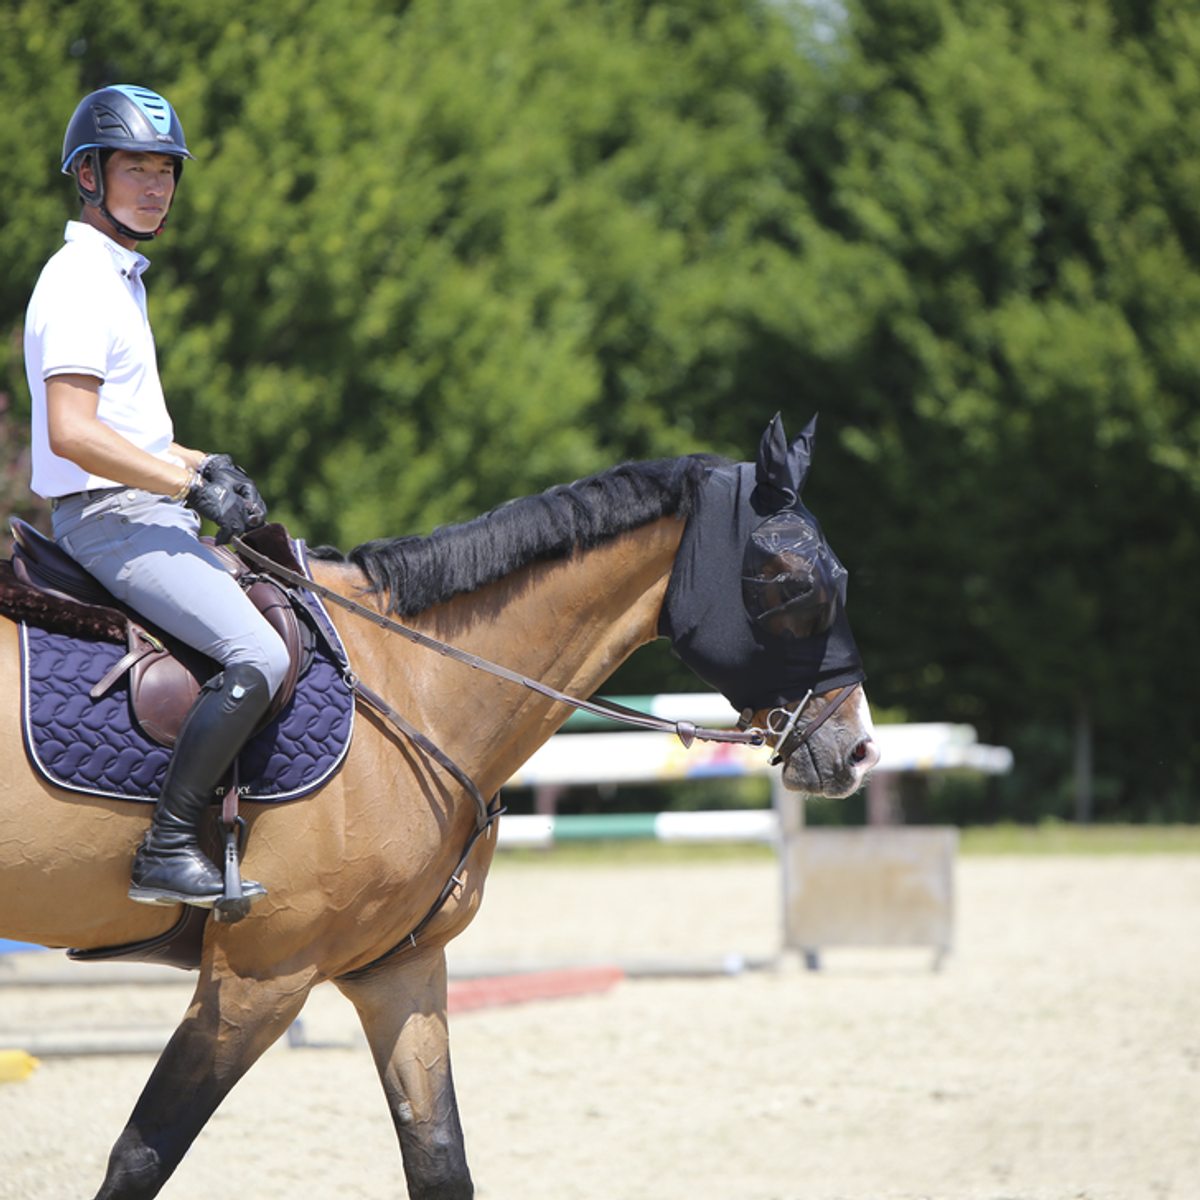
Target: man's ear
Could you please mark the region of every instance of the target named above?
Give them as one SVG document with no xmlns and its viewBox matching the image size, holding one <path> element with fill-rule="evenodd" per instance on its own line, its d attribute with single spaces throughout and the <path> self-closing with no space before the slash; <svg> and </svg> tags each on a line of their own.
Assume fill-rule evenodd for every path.
<svg viewBox="0 0 1200 1200">
<path fill-rule="evenodd" d="M 83 189 L 89 192 L 95 192 L 97 183 L 96 166 L 96 156 L 90 151 L 84 153 L 81 158 L 78 171 L 78 180 Z"/>
</svg>

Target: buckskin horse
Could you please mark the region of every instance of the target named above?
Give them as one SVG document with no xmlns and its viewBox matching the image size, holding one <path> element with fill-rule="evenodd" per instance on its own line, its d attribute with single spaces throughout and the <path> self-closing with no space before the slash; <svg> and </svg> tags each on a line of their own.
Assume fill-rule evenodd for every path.
<svg viewBox="0 0 1200 1200">
<path fill-rule="evenodd" d="M 97 1200 L 143 1200 L 157 1195 L 205 1124 L 240 1077 L 295 1020 L 314 985 L 331 979 L 354 1004 L 366 1034 L 398 1134 L 409 1195 L 416 1200 L 459 1200 L 473 1194 L 450 1069 L 444 946 L 474 917 L 494 850 L 494 803 L 485 817 L 464 781 L 491 798 L 571 711 L 555 694 L 589 697 L 635 649 L 665 633 L 679 657 L 744 711 L 742 725 L 774 748 L 789 788 L 833 797 L 851 794 L 877 760 L 858 660 L 843 609 L 845 574 L 799 497 L 811 453 L 813 425 L 789 446 L 776 417 L 753 465 L 696 456 L 627 465 L 505 505 L 464 525 L 436 530 L 430 537 L 381 540 L 310 563 L 315 584 L 415 633 L 417 641 L 333 608 L 351 670 L 428 741 L 408 739 L 373 706 L 358 704 L 351 748 L 336 774 L 306 798 L 285 804 L 246 804 L 245 866 L 270 892 L 243 921 L 205 925 L 195 994 L 114 1147 Z M 148 820 L 147 806 L 53 787 L 29 764 L 18 703 L 20 654 L 17 623 L 0 619 L 0 676 L 7 699 L 0 709 L 0 936 L 86 951 L 155 937 L 174 925 L 181 910 L 135 904 L 126 899 L 130 861 Z M 471 658 L 495 662 L 537 687 L 477 669 Z M 454 646 L 455 654 L 434 653 L 419 638 Z"/>
</svg>

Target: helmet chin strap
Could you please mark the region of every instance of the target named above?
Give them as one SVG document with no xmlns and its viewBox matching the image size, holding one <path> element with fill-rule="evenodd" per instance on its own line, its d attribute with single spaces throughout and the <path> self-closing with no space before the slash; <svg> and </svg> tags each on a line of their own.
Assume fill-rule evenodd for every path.
<svg viewBox="0 0 1200 1200">
<path fill-rule="evenodd" d="M 116 219 L 108 209 L 102 199 L 96 206 L 109 222 L 121 235 L 140 242 L 152 240 L 160 234 L 165 227 L 166 221 L 165 216 L 156 229 L 151 232 L 143 232 L 135 230 Z"/>
</svg>

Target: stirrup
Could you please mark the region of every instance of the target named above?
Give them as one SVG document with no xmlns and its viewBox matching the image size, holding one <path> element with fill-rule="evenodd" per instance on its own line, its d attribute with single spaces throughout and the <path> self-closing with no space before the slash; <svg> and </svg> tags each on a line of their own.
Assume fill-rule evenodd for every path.
<svg viewBox="0 0 1200 1200">
<path fill-rule="evenodd" d="M 231 924 L 239 922 L 247 916 L 253 902 L 267 895 L 267 889 L 261 884 L 252 880 L 243 880 L 240 871 L 239 849 L 247 827 L 244 818 L 236 816 L 227 824 L 222 821 L 225 844 L 224 875 L 223 893 L 212 904 L 214 921 Z"/>
<path fill-rule="evenodd" d="M 228 862 L 224 880 L 213 863 L 197 846 L 151 851 L 147 849 L 148 835 L 134 859 L 127 896 L 136 902 L 162 906 L 189 905 L 200 908 L 212 908 L 232 898 L 238 905 L 232 911 L 241 915 L 231 919 L 238 920 L 247 913 L 252 902 L 266 894 L 266 888 L 253 881 L 236 879 L 236 896 L 231 896 Z M 229 916 L 216 918 L 230 920 Z"/>
</svg>

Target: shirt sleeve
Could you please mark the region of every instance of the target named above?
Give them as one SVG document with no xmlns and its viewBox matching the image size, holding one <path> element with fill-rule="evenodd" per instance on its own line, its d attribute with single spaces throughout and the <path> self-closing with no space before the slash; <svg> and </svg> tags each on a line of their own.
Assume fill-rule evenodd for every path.
<svg viewBox="0 0 1200 1200">
<path fill-rule="evenodd" d="M 93 277 L 90 272 L 69 273 L 56 271 L 40 300 L 35 318 L 38 324 L 42 349 L 42 380 L 63 374 L 87 374 L 104 381 L 107 376 L 111 342 L 111 332 L 107 314 L 111 306 L 105 301 L 103 281 Z"/>
</svg>

